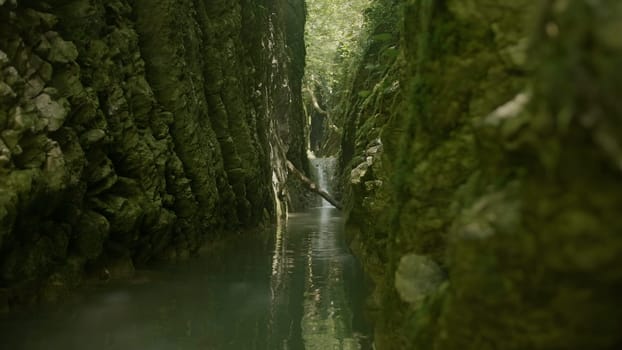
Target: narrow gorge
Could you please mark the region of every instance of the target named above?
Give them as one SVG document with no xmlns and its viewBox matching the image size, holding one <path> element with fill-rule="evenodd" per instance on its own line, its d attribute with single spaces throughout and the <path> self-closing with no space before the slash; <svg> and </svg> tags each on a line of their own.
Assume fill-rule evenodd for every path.
<svg viewBox="0 0 622 350">
<path fill-rule="evenodd" d="M 15 349 L 80 349 L 92 340 L 92 349 L 434 349 L 438 350 L 619 349 L 622 344 L 622 145 L 622 3 L 615 0 L 271 0 L 0 0 L 0 341 Z"/>
</svg>

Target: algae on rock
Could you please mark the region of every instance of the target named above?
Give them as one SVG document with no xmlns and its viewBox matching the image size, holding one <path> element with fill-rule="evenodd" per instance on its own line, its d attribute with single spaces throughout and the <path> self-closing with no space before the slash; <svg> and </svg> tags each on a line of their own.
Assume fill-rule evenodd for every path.
<svg viewBox="0 0 622 350">
<path fill-rule="evenodd" d="M 539 6 L 530 1 L 444 1 L 402 0 L 400 39 L 400 92 L 396 100 L 387 100 L 360 83 L 353 84 L 351 96 L 363 95 L 378 102 L 390 117 L 380 125 L 381 163 L 371 172 L 360 166 L 366 148 L 377 136 L 362 126 L 378 117 L 359 104 L 345 117 L 343 170 L 350 209 L 348 224 L 349 240 L 375 283 L 373 302 L 376 327 L 375 340 L 377 349 L 544 349 L 567 348 L 613 349 L 621 344 L 622 305 L 615 291 L 620 290 L 622 249 L 621 228 L 622 192 L 620 166 L 620 102 L 614 97 L 622 83 L 618 68 L 622 58 L 620 40 L 610 34 L 622 17 L 621 7 L 614 1 L 545 1 Z M 439 267 L 440 273 L 406 273 L 404 259 L 415 256 Z M 398 2 L 386 0 L 377 4 L 389 10 Z M 368 191 L 376 181 L 382 181 L 381 191 Z M 365 205 L 376 201 L 384 210 Z M 359 181 L 348 182 L 351 170 Z M 447 276 L 447 281 L 439 285 L 439 274 Z M 425 293 L 412 293 L 430 284 Z M 416 281 L 424 274 L 428 279 L 422 284 Z M 373 80 L 377 85 L 383 80 L 382 74 Z"/>
<path fill-rule="evenodd" d="M 302 0 L 277 2 L 164 0 L 160 1 L 122 0 L 106 1 L 56 0 L 0 3 L 0 289 L 8 287 L 7 298 L 9 304 L 59 297 L 59 293 L 76 285 L 85 272 L 112 271 L 114 265 L 143 264 L 155 259 L 182 258 L 224 232 L 265 224 L 276 215 L 275 203 L 283 199 L 274 195 L 273 185 L 286 194 L 285 157 L 302 166 L 304 153 L 303 122 L 300 84 L 304 62 L 304 4 Z M 281 174 L 273 184 L 273 170 Z"/>
</svg>

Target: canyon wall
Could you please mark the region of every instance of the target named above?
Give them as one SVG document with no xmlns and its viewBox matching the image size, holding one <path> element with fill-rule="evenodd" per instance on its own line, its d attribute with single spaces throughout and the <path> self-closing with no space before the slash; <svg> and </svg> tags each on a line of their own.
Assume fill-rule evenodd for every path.
<svg viewBox="0 0 622 350">
<path fill-rule="evenodd" d="M 305 156 L 300 85 L 304 67 L 303 33 L 305 13 L 303 1 L 199 0 L 87 0 L 0 1 L 0 310 L 10 305 L 55 299 L 80 283 L 85 273 L 105 278 L 130 276 L 135 266 L 154 260 L 184 258 L 224 232 L 257 227 L 275 219 L 297 195 L 287 193 L 285 157 L 305 169 Z"/>
<path fill-rule="evenodd" d="M 369 309 L 375 324 L 375 341 L 378 349 L 615 349 L 622 345 L 622 303 L 617 295 L 622 283 L 622 220 L 618 217 L 622 207 L 622 105 L 617 95 L 622 88 L 622 37 L 616 34 L 622 17 L 622 6 L 616 1 L 553 0 L 540 2 L 491 0 L 405 1 L 376 1 L 371 18 L 370 41 L 359 70 L 354 73 L 346 112 L 341 163 L 344 173 L 344 192 L 349 209 L 348 239 L 374 283 Z M 401 19 L 395 26 L 383 27 L 385 13 Z M 383 53 L 394 47 L 400 51 L 392 60 L 383 60 Z"/>
</svg>

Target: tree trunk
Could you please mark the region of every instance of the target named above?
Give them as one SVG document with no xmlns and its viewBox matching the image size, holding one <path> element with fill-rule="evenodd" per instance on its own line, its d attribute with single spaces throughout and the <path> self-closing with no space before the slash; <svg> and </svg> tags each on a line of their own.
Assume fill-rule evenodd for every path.
<svg viewBox="0 0 622 350">
<path fill-rule="evenodd" d="M 299 170 L 288 160 L 287 165 L 288 169 L 294 174 L 305 184 L 306 184 L 308 189 L 313 192 L 319 195 L 333 205 L 336 209 L 342 210 L 342 205 L 337 201 L 328 193 L 322 189 L 317 186 L 312 180 L 307 177 Z"/>
</svg>

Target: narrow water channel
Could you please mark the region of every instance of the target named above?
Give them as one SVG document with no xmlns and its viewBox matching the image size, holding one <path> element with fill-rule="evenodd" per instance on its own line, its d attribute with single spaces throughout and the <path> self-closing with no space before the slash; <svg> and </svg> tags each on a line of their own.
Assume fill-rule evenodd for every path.
<svg viewBox="0 0 622 350">
<path fill-rule="evenodd" d="M 364 289 L 363 276 L 357 262 L 348 252 L 342 240 L 342 219 L 336 208 L 320 207 L 304 213 L 291 215 L 286 225 L 271 231 L 244 236 L 214 253 L 183 263 L 162 267 L 147 273 L 148 280 L 113 284 L 91 290 L 56 305 L 0 316 L 1 349 L 47 350 L 62 349 L 189 349 L 237 349 L 369 349 L 369 343 L 365 323 L 361 314 Z"/>
</svg>

